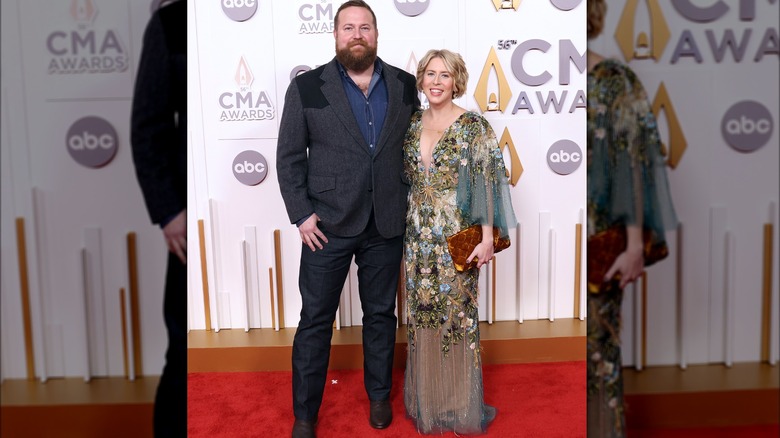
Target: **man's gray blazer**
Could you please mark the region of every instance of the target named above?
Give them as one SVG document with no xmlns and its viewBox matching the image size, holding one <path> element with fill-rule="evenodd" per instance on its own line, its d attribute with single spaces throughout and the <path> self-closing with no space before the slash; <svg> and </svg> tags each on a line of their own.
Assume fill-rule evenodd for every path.
<svg viewBox="0 0 780 438">
<path fill-rule="evenodd" d="M 420 106 L 414 76 L 383 62 L 382 74 L 388 91 L 388 104 L 385 121 L 373 154 L 369 150 L 356 121 L 344 89 L 335 57 L 331 62 L 295 77 L 287 89 L 281 122 L 276 155 L 278 180 L 289 218 L 293 223 L 313 213 L 318 215 L 323 229 L 338 236 L 347 237 L 358 235 L 365 229 L 373 208 L 377 228 L 381 235 L 387 238 L 398 236 L 404 233 L 407 198 L 409 184 L 404 176 L 402 146 L 411 116 Z"/>
</svg>

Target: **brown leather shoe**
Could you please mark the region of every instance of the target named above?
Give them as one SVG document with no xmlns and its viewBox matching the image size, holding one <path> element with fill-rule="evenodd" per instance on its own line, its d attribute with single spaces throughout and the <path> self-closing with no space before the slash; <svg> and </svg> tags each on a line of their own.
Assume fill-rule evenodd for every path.
<svg viewBox="0 0 780 438">
<path fill-rule="evenodd" d="M 316 421 L 308 421 L 296 419 L 293 426 L 292 433 L 292 438 L 316 438 L 315 429 Z"/>
<path fill-rule="evenodd" d="M 382 401 L 370 401 L 370 416 L 369 420 L 370 426 L 376 429 L 383 429 L 388 427 L 392 421 L 392 412 L 391 405 L 389 400 Z"/>
</svg>

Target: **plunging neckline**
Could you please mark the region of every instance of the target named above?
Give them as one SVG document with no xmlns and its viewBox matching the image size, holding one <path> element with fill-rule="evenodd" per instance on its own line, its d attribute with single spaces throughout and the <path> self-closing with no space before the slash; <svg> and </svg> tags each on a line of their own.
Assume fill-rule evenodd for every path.
<svg viewBox="0 0 780 438">
<path fill-rule="evenodd" d="M 459 123 L 462 117 L 470 111 L 464 111 L 449 125 L 442 131 L 441 135 L 433 145 L 431 149 L 430 163 L 427 167 L 423 161 L 422 152 L 422 148 L 421 141 L 423 128 L 422 113 L 420 114 L 419 127 L 417 138 L 417 159 L 420 163 L 424 174 L 429 177 L 429 170 L 435 167 L 434 164 L 435 160 L 434 157 L 440 143 L 446 136 L 453 126 Z"/>
</svg>

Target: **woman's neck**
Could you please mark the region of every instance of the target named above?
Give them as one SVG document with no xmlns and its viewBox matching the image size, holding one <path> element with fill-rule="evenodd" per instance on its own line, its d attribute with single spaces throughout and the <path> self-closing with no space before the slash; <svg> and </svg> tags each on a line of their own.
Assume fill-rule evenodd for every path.
<svg viewBox="0 0 780 438">
<path fill-rule="evenodd" d="M 451 118 L 452 115 L 457 112 L 459 107 L 452 101 L 448 101 L 437 105 L 430 104 L 428 109 L 429 117 L 433 120 L 438 120 Z"/>
<path fill-rule="evenodd" d="M 597 53 L 587 49 L 586 55 L 587 59 L 587 71 L 590 72 L 595 68 L 595 66 L 605 59 L 603 56 Z"/>
</svg>

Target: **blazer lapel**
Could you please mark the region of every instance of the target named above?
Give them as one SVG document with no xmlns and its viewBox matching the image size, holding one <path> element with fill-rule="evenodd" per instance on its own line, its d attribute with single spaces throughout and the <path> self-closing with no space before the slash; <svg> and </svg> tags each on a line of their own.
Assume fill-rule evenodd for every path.
<svg viewBox="0 0 780 438">
<path fill-rule="evenodd" d="M 341 77 L 334 58 L 324 69 L 321 78 L 324 82 L 321 88 L 323 94 L 330 104 L 332 109 L 354 139 L 359 144 L 368 152 L 368 147 L 354 116 L 351 107 L 344 91 Z"/>
<path fill-rule="evenodd" d="M 383 62 L 383 66 L 382 71 L 388 94 L 388 105 L 385 119 L 374 154 L 378 154 L 386 143 L 392 130 L 396 129 L 396 123 L 401 112 L 401 108 L 403 91 L 402 88 L 403 84 L 398 79 L 396 69 L 385 63 L 377 58 L 377 62 Z"/>
</svg>

